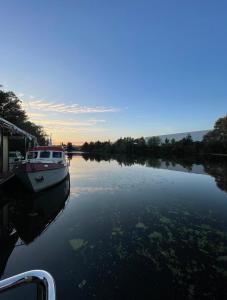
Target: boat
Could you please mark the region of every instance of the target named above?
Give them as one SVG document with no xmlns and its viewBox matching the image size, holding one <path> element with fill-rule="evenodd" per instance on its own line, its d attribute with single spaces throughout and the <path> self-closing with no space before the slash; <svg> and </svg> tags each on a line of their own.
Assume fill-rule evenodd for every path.
<svg viewBox="0 0 227 300">
<path fill-rule="evenodd" d="M 15 171 L 16 175 L 20 180 L 28 189 L 33 191 L 38 192 L 45 189 L 55 185 L 60 182 L 64 180 L 69 173 L 68 163 L 66 160 L 64 150 L 62 147 L 52 146 L 38 146 L 29 150 L 26 155 L 26 159 L 18 166 L 16 166 Z"/>
</svg>

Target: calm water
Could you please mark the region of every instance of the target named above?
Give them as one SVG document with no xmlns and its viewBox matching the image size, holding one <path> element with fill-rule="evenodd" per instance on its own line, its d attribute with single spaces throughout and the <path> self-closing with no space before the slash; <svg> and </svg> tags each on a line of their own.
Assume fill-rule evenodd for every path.
<svg viewBox="0 0 227 300">
<path fill-rule="evenodd" d="M 122 159 L 106 161 L 92 161 L 87 157 L 73 156 L 70 167 L 70 194 L 69 196 L 69 179 L 55 187 L 37 195 L 29 195 L 15 185 L 1 195 L 2 203 L 0 211 L 0 274 L 3 278 L 32 269 L 43 269 L 49 271 L 56 280 L 58 299 L 221 299 L 225 299 L 227 295 L 227 169 L 226 162 L 208 163 L 203 165 L 184 162 L 170 162 L 152 159 L 126 160 Z M 0 299 L 33 299 L 34 287 L 25 287 L 1 295 Z"/>
</svg>

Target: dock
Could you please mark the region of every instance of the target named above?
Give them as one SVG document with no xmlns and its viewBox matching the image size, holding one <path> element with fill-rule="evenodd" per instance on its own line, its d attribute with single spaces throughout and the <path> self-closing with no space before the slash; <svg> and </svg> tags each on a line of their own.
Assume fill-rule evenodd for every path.
<svg viewBox="0 0 227 300">
<path fill-rule="evenodd" d="M 0 173 L 0 185 L 4 184 L 6 182 L 15 176 L 16 175 L 12 172 L 3 172 L 5 173 Z"/>
<path fill-rule="evenodd" d="M 1 117 L 0 118 L 0 186 L 1 186 L 15 176 L 15 175 L 12 171 L 12 170 L 9 159 L 9 142 L 10 138 L 14 137 L 16 139 L 20 138 L 24 139 L 25 151 L 26 153 L 26 141 L 28 140 L 30 145 L 32 143 L 37 144 L 37 138 L 34 136 L 18 127 L 14 124 Z"/>
</svg>

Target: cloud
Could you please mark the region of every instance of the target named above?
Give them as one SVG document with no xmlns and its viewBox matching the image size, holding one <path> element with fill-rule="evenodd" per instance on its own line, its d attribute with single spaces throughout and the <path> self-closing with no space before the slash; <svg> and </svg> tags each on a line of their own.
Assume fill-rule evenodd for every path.
<svg viewBox="0 0 227 300">
<path fill-rule="evenodd" d="M 121 110 L 118 108 L 102 106 L 84 106 L 75 103 L 71 104 L 50 101 L 43 99 L 38 99 L 31 95 L 22 96 L 22 105 L 33 123 L 43 126 L 46 133 L 52 135 L 55 143 L 71 141 L 77 144 L 81 144 L 86 140 L 107 139 L 112 129 L 108 127 L 106 119 L 95 117 L 94 114 L 103 113 L 114 113 Z"/>
<path fill-rule="evenodd" d="M 25 94 L 23 93 L 18 93 L 16 94 L 18 98 L 24 97 Z"/>
<path fill-rule="evenodd" d="M 66 119 L 68 120 L 62 119 L 48 119 L 48 115 L 35 113 L 31 113 L 30 116 L 31 117 L 33 122 L 44 127 L 46 132 L 54 135 L 54 137 L 57 137 L 62 140 L 65 138 L 69 139 L 69 136 L 80 135 L 85 134 L 100 133 L 105 132 L 109 130 L 108 128 L 102 127 L 106 122 L 106 120 L 102 119 L 75 120 L 71 119 Z"/>
<path fill-rule="evenodd" d="M 109 131 L 109 129 L 107 128 L 89 127 L 69 127 L 65 128 L 61 127 L 58 128 L 54 127 L 56 128 L 46 126 L 45 129 L 48 132 L 52 133 L 56 136 L 59 136 L 59 134 L 63 134 L 62 137 L 63 140 L 65 136 L 72 133 L 76 134 L 87 133 L 96 133 Z"/>
<path fill-rule="evenodd" d="M 78 120 L 69 120 L 69 121 L 57 119 L 45 119 L 33 118 L 33 121 L 42 126 L 47 127 L 54 126 L 55 128 L 58 127 L 58 128 L 61 127 L 68 130 L 68 127 L 70 127 L 74 129 L 78 127 L 91 127 L 99 123 L 104 123 L 107 121 L 103 120 L 94 120 L 96 119 L 82 121 Z"/>
<path fill-rule="evenodd" d="M 59 103 L 51 102 L 43 100 L 31 100 L 29 101 L 23 101 L 23 105 L 25 109 L 34 110 L 45 110 L 45 112 L 49 112 L 66 113 L 80 114 L 99 113 L 116 112 L 120 110 L 117 108 L 110 107 L 98 106 L 92 107 L 82 106 L 78 104 L 67 105 L 63 103 Z"/>
<path fill-rule="evenodd" d="M 30 112 L 28 114 L 30 118 L 37 119 L 41 119 L 39 118 L 44 117 L 47 116 L 43 113 L 40 113 Z"/>
</svg>

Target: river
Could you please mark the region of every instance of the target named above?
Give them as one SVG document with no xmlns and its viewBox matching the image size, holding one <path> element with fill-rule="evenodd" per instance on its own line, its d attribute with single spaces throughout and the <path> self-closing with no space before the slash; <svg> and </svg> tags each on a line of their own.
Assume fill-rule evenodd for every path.
<svg viewBox="0 0 227 300">
<path fill-rule="evenodd" d="M 37 194 L 29 194 L 16 183 L 1 194 L 3 199 L 0 210 L 0 275 L 2 279 L 27 270 L 42 269 L 50 272 L 56 281 L 58 300 L 85 299 L 226 299 L 227 292 L 227 162 L 206 163 L 135 158 L 104 159 L 77 155 L 70 160 L 70 178 L 55 187 Z M 35 287 L 26 286 L 1 294 L 0 298 L 4 300 L 15 299 L 35 299 Z"/>
</svg>

